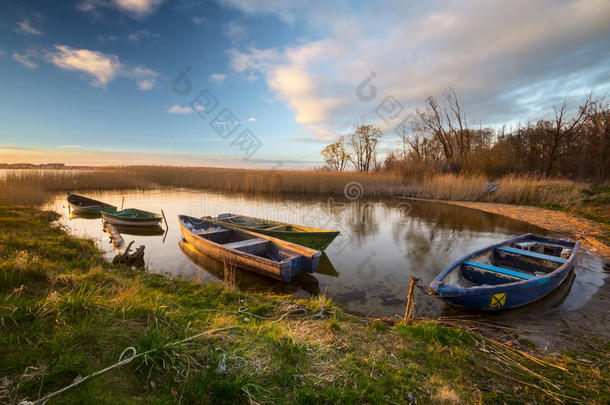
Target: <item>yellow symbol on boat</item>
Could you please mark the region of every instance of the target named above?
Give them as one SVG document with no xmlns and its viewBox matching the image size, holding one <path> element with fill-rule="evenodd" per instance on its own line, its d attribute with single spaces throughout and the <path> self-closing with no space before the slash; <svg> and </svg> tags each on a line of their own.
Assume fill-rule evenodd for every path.
<svg viewBox="0 0 610 405">
<path fill-rule="evenodd" d="M 506 297 L 507 293 L 496 293 L 498 294 L 494 294 L 491 296 L 491 300 L 489 306 L 491 308 L 500 308 L 504 306 L 506 301 Z"/>
</svg>

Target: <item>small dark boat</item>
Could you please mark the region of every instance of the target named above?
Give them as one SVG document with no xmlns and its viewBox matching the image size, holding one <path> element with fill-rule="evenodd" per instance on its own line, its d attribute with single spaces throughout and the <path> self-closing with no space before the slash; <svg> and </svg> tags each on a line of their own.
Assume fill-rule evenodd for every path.
<svg viewBox="0 0 610 405">
<path fill-rule="evenodd" d="M 133 208 L 123 209 L 119 211 L 108 209 L 103 209 L 100 211 L 104 221 L 108 222 L 114 225 L 124 226 L 153 227 L 158 226 L 163 218 L 161 214 L 151 212 Z"/>
<path fill-rule="evenodd" d="M 103 202 L 86 197 L 70 193 L 67 198 L 67 200 L 73 211 L 73 212 L 81 214 L 99 214 L 102 209 L 111 210 L 116 210 L 116 206 L 111 205 Z"/>
<path fill-rule="evenodd" d="M 212 219 L 221 223 L 229 225 L 262 234 L 319 250 L 324 250 L 338 236 L 340 232 L 336 231 L 304 226 L 241 215 L 226 213 L 221 214 L 217 217 Z"/>
<path fill-rule="evenodd" d="M 293 275 L 303 272 L 311 273 L 315 272 L 322 252 L 265 235 L 248 231 L 228 225 L 221 225 L 217 222 L 205 219 L 200 219 L 180 214 L 178 218 L 183 238 L 198 251 L 211 257 L 239 268 L 284 281 L 290 282 Z"/>
<path fill-rule="evenodd" d="M 438 297 L 451 304 L 474 309 L 494 311 L 519 307 L 535 301 L 554 291 L 567 277 L 574 265 L 575 255 L 581 243 L 541 237 L 531 234 L 526 234 L 498 244 L 492 245 L 469 254 L 449 266 L 434 279 L 430 286 L 433 291 Z"/>
</svg>

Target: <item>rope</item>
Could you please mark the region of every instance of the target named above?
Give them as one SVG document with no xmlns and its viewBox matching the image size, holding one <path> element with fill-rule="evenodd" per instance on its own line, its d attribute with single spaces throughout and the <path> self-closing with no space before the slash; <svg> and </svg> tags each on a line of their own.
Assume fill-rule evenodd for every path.
<svg viewBox="0 0 610 405">
<path fill-rule="evenodd" d="M 31 405 L 44 404 L 51 398 L 79 385 L 90 378 L 94 377 L 131 362 L 136 358 L 150 353 L 160 349 L 184 343 L 205 335 L 223 331 L 231 329 L 240 328 L 240 326 L 229 326 L 200 333 L 181 340 L 169 343 L 159 348 L 153 349 L 137 354 L 136 349 L 132 346 L 125 348 L 120 355 L 117 363 L 79 379 L 75 379 L 71 384 L 34 401 L 23 401 L 19 402 L 19 405 Z"/>
</svg>

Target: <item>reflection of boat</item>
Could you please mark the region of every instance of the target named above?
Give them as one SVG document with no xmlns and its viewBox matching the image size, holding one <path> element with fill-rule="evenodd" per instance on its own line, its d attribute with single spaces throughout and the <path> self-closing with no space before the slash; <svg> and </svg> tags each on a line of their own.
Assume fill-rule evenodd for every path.
<svg viewBox="0 0 610 405">
<path fill-rule="evenodd" d="M 254 232 L 262 234 L 319 250 L 323 250 L 339 235 L 338 231 L 328 230 L 291 224 L 241 215 L 226 213 L 212 219 L 221 223 L 234 226 Z"/>
<path fill-rule="evenodd" d="M 316 273 L 324 274 L 325 275 L 335 277 L 339 277 L 339 274 L 326 253 L 322 251 L 319 264 Z"/>
<path fill-rule="evenodd" d="M 119 225 L 115 225 L 116 230 L 121 234 L 141 236 L 149 236 L 162 235 L 166 232 L 161 226 L 157 224 L 158 225 L 146 226 Z"/>
<path fill-rule="evenodd" d="M 575 255 L 580 243 L 552 239 L 526 234 L 510 240 L 481 249 L 462 258 L 445 269 L 431 284 L 432 290 L 442 299 L 452 304 L 482 310 L 499 310 L 518 307 L 535 301 L 547 295 L 557 288 L 566 278 L 574 264 Z"/>
<path fill-rule="evenodd" d="M 284 281 L 290 282 L 293 275 L 303 272 L 313 273 L 318 265 L 321 252 L 302 246 L 267 236 L 204 219 L 200 219 L 180 214 L 178 218 L 183 237 L 200 252 L 237 267 Z"/>
<path fill-rule="evenodd" d="M 119 211 L 102 209 L 101 213 L 102 217 L 105 221 L 115 225 L 122 225 L 144 227 L 151 227 L 159 224 L 163 217 L 161 214 L 146 211 L 133 208 L 130 208 Z"/>
<path fill-rule="evenodd" d="M 200 252 L 187 242 L 182 239 L 179 243 L 180 248 L 187 258 L 195 264 L 225 283 L 228 287 L 235 287 L 241 290 L 272 292 L 280 294 L 288 294 L 293 293 L 300 289 L 312 295 L 318 295 L 320 291 L 318 280 L 313 275 L 306 273 L 300 273 L 294 276 L 290 283 L 285 283 L 248 271 L 226 265 L 222 262 Z"/>
<path fill-rule="evenodd" d="M 69 219 L 75 219 L 79 218 L 84 219 L 99 219 L 100 217 L 100 212 L 96 213 L 80 212 L 72 210 L 69 215 Z"/>
<path fill-rule="evenodd" d="M 105 209 L 109 211 L 116 210 L 116 206 L 111 205 L 103 202 L 86 197 L 70 193 L 67 198 L 68 203 L 72 208 L 74 212 L 82 214 L 99 214 L 102 209 Z"/>
</svg>

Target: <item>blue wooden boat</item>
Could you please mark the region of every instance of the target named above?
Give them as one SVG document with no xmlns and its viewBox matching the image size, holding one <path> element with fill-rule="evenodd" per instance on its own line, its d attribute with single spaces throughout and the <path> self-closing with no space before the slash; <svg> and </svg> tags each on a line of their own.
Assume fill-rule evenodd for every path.
<svg viewBox="0 0 610 405">
<path fill-rule="evenodd" d="M 526 234 L 476 251 L 451 264 L 434 279 L 430 286 L 434 294 L 450 304 L 480 310 L 495 311 L 519 307 L 535 301 L 547 295 L 560 286 L 573 268 L 576 253 L 581 243 L 541 237 L 531 234 Z"/>
</svg>

